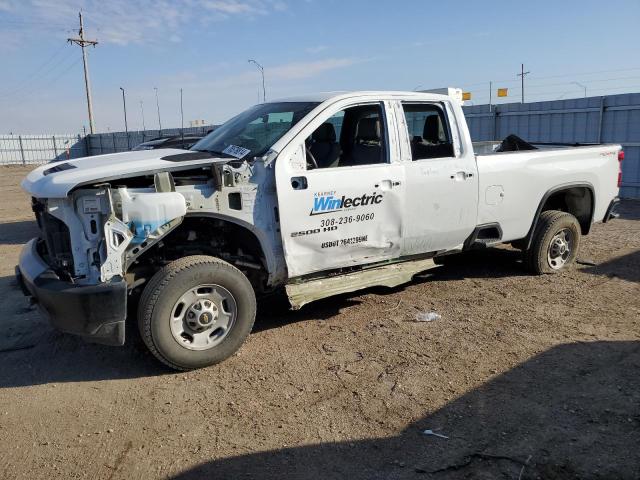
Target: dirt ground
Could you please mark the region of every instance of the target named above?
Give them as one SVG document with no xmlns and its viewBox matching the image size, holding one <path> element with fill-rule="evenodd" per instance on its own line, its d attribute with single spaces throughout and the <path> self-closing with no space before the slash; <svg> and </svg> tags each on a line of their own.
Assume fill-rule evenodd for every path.
<svg viewBox="0 0 640 480">
<path fill-rule="evenodd" d="M 262 303 L 253 333 L 238 354 L 221 365 L 189 373 L 174 373 L 163 368 L 131 337 L 124 348 L 97 346 L 52 330 L 18 290 L 12 274 L 22 244 L 37 233 L 26 195 L 17 187 L 27 169 L 0 167 L 0 478 L 181 479 L 307 478 L 392 479 L 408 478 L 547 479 L 640 479 L 640 202 L 624 202 L 621 220 L 598 226 L 584 240 L 580 258 L 598 266 L 581 265 L 559 276 L 532 277 L 523 270 L 516 251 L 492 248 L 456 264 L 442 266 L 402 288 L 371 290 L 318 302 L 293 313 L 274 301 Z M 414 321 L 416 313 L 434 310 L 443 317 L 430 323 Z M 428 428 L 449 438 L 422 434 Z"/>
</svg>

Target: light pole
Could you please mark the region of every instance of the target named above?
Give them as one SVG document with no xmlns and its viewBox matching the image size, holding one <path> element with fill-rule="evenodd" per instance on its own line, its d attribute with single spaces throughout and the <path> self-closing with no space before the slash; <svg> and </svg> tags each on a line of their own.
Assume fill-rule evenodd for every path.
<svg viewBox="0 0 640 480">
<path fill-rule="evenodd" d="M 184 125 L 183 104 L 183 90 L 184 89 L 180 88 L 180 104 L 181 124 L 181 135 L 182 147 L 184 150 Z"/>
<path fill-rule="evenodd" d="M 141 99 L 140 101 L 140 113 L 142 116 L 142 130 L 143 132 L 148 128 L 144 126 L 144 103 Z"/>
<path fill-rule="evenodd" d="M 419 87 L 420 88 L 424 86 L 421 84 L 417 85 L 416 87 L 414 87 L 413 91 L 418 91 Z"/>
<path fill-rule="evenodd" d="M 255 64 L 260 71 L 262 76 L 262 82 L 263 98 L 263 102 L 266 102 L 265 78 L 264 73 L 264 69 L 262 65 L 255 60 L 249 58 L 248 63 L 252 63 Z"/>
<path fill-rule="evenodd" d="M 162 130 L 161 121 L 159 104 L 158 95 L 158 88 L 156 87 L 154 87 L 156 99 L 157 108 L 157 112 L 159 128 L 159 135 L 162 135 Z"/>
<path fill-rule="evenodd" d="M 573 81 L 571 83 L 576 85 L 584 89 L 584 96 L 586 99 L 587 95 L 587 87 L 579 82 Z"/>
<path fill-rule="evenodd" d="M 124 118 L 125 126 L 125 130 L 127 138 L 127 149 L 131 148 L 130 147 L 129 142 L 128 128 L 127 119 L 126 104 L 125 91 L 123 87 L 119 87 L 122 92 L 123 104 Z"/>
</svg>

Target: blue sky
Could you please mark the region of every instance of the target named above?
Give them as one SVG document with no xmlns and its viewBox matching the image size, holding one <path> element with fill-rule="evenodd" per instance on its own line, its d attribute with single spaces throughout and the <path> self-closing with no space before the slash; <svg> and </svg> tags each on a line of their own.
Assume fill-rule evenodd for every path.
<svg viewBox="0 0 640 480">
<path fill-rule="evenodd" d="M 527 101 L 584 96 L 583 84 L 590 96 L 640 90 L 640 0 L 576 1 L 496 1 L 270 0 L 106 0 L 0 0 L 0 133 L 75 133 L 88 126 L 80 49 L 64 43 L 67 37 L 76 35 L 78 9 L 84 9 L 86 37 L 98 39 L 100 45 L 88 51 L 97 131 L 124 130 L 120 86 L 126 88 L 129 129 L 142 129 L 141 100 L 144 105 L 146 128 L 158 128 L 153 86 L 158 88 L 163 128 L 180 126 L 179 89 L 183 87 L 185 120 L 202 119 L 216 124 L 258 101 L 261 87 L 259 71 L 246 61 L 253 57 L 265 66 L 268 99 L 316 91 L 367 89 L 407 90 L 458 85 L 471 92 L 474 104 L 487 103 L 490 79 L 496 87 L 509 87 L 508 101 L 520 101 L 518 73 L 521 61 L 531 73 L 527 78 Z"/>
</svg>

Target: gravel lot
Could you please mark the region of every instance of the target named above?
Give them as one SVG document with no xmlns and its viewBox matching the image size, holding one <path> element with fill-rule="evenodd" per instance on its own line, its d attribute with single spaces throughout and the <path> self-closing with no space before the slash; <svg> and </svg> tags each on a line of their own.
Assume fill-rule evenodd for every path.
<svg viewBox="0 0 640 480">
<path fill-rule="evenodd" d="M 262 304 L 253 334 L 239 353 L 221 365 L 189 373 L 173 373 L 160 366 L 132 336 L 124 348 L 97 346 L 51 330 L 18 290 L 12 274 L 22 244 L 37 233 L 26 195 L 17 186 L 28 169 L 0 166 L 0 478 L 180 479 L 305 478 L 460 478 L 640 479 L 640 202 L 624 202 L 621 220 L 598 226 L 584 240 L 580 259 L 594 261 L 598 266 L 582 265 L 559 276 L 530 277 L 521 267 L 517 251 L 496 248 L 437 269 L 402 288 L 371 290 L 318 302 L 291 313 L 277 300 Z M 416 313 L 435 310 L 443 317 L 430 323 L 414 321 Z M 428 428 L 449 438 L 422 435 Z"/>
</svg>

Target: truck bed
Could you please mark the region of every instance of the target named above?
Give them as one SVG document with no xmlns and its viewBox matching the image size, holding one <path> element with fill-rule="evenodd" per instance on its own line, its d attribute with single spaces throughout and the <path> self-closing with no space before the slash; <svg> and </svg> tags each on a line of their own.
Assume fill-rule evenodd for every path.
<svg viewBox="0 0 640 480">
<path fill-rule="evenodd" d="M 611 199 L 617 195 L 617 181 L 619 168 L 617 155 L 621 145 L 578 146 L 542 145 L 534 150 L 526 150 L 506 152 L 494 152 L 495 146 L 501 142 L 480 142 L 474 144 L 479 180 L 478 224 L 498 223 L 503 231 L 502 241 L 516 240 L 525 237 L 531 227 L 531 221 L 540 203 L 555 187 L 566 185 L 582 186 L 593 192 L 599 192 L 593 199 L 594 211 L 592 221 L 602 221 Z"/>
</svg>

